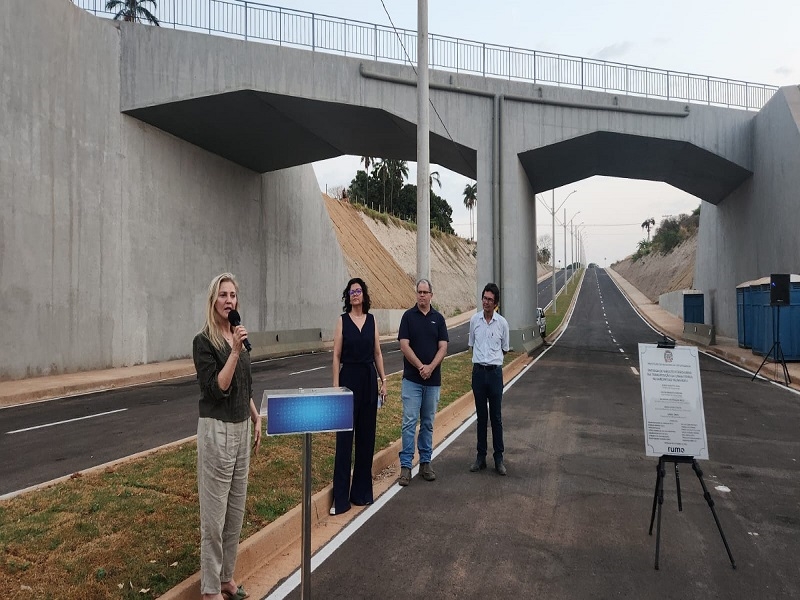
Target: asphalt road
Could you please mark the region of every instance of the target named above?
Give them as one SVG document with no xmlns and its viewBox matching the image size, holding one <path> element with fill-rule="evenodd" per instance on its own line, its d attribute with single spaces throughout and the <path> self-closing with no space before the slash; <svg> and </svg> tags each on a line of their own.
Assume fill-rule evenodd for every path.
<svg viewBox="0 0 800 600">
<path fill-rule="evenodd" d="M 751 382 L 748 373 L 701 354 L 700 369 L 711 460 L 699 463 L 738 568 L 733 571 L 699 483 L 689 467 L 681 466 L 683 512 L 678 512 L 674 471 L 668 468 L 663 509 L 660 570 L 654 570 L 655 537 L 648 534 L 658 459 L 645 456 L 637 344 L 658 342 L 659 336 L 640 319 L 604 271 L 588 270 L 569 327 L 505 393 L 503 413 L 508 477 L 500 477 L 490 468 L 475 474 L 467 471 L 475 452 L 475 422 L 434 456 L 437 481 L 429 483 L 416 476 L 407 488 L 395 488 L 366 513 L 371 516 L 344 541 L 332 540 L 337 549 L 312 573 L 312 592 L 328 598 L 628 598 L 632 599 L 695 598 L 800 598 L 800 576 L 795 559 L 800 553 L 800 458 L 798 394 L 764 381 Z M 288 597 L 299 597 L 296 587 Z"/>
<path fill-rule="evenodd" d="M 0 495 L 5 494 L 121 458 L 196 434 L 198 389 L 195 376 L 145 385 L 7 408 L 0 410 L 0 456 L 14 458 L 0 461 Z M 254 397 L 259 403 L 264 390 L 300 387 L 328 387 L 331 381 L 331 352 L 321 352 L 259 362 L 253 365 Z M 398 342 L 382 343 L 386 372 L 390 374 L 402 370 L 402 358 Z M 468 323 L 450 330 L 449 355 L 467 350 Z M 549 297 L 552 280 L 548 279 L 539 286 L 540 297 Z M 557 286 L 563 286 L 564 275 L 562 270 L 557 276 Z"/>
</svg>

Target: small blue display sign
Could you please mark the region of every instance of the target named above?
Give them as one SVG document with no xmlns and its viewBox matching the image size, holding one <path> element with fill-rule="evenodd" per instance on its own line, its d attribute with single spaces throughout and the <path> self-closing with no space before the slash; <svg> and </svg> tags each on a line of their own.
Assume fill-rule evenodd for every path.
<svg viewBox="0 0 800 600">
<path fill-rule="evenodd" d="M 353 392 L 346 388 L 313 388 L 265 391 L 262 402 L 261 412 L 267 416 L 267 435 L 275 435 L 340 431 L 353 429 Z"/>
</svg>

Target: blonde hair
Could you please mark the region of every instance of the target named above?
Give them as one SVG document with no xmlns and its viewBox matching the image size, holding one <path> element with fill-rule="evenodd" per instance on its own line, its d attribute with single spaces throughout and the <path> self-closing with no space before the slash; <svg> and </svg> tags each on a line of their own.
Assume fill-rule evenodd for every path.
<svg viewBox="0 0 800 600">
<path fill-rule="evenodd" d="M 208 296 L 206 310 L 206 321 L 201 333 L 205 335 L 211 342 L 213 346 L 219 350 L 223 350 L 226 343 L 221 329 L 216 318 L 215 303 L 218 296 L 221 285 L 226 282 L 231 282 L 234 286 L 236 294 L 236 310 L 239 311 L 239 287 L 233 274 L 225 272 L 215 277 L 211 282 L 208 289 Z"/>
</svg>

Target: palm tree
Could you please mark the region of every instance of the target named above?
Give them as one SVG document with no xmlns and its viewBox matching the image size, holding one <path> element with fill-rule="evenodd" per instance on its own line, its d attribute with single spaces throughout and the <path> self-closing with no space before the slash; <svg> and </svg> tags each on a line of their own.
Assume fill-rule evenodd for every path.
<svg viewBox="0 0 800 600">
<path fill-rule="evenodd" d="M 429 175 L 429 187 L 432 191 L 434 181 L 437 185 L 441 189 L 440 173 L 437 171 L 432 171 Z"/>
<path fill-rule="evenodd" d="M 390 208 L 389 212 L 391 213 L 393 205 L 394 184 L 396 179 L 403 181 L 408 177 L 409 171 L 407 161 L 390 159 L 386 161 L 388 171 L 387 175 L 391 181 L 390 194 Z"/>
<path fill-rule="evenodd" d="M 389 174 L 389 165 L 387 160 L 382 159 L 374 164 L 376 173 L 383 183 L 383 210 L 386 211 L 386 180 Z"/>
<path fill-rule="evenodd" d="M 464 205 L 469 210 L 470 216 L 470 223 L 471 239 L 474 240 L 473 214 L 473 210 L 477 202 L 477 182 L 475 183 L 466 185 L 463 192 L 464 198 Z"/>
<path fill-rule="evenodd" d="M 369 177 L 369 172 L 370 166 L 375 166 L 376 162 L 376 158 L 369 156 L 362 156 L 359 162 L 364 164 L 365 170 L 367 175 L 366 182 L 366 197 L 364 203 L 365 206 L 367 206 L 369 201 L 368 187 Z"/>
<path fill-rule="evenodd" d="M 655 226 L 655 222 L 654 218 L 649 218 L 644 221 L 641 225 L 641 227 L 647 231 L 647 240 L 649 244 L 650 238 L 650 233 L 651 227 Z"/>
<path fill-rule="evenodd" d="M 121 19 L 128 22 L 140 21 L 143 19 L 156 26 L 160 26 L 158 19 L 147 9 L 142 5 L 147 4 L 152 4 L 154 11 L 157 7 L 155 0 L 107 0 L 105 7 L 108 11 L 118 10 L 113 19 L 117 20 Z"/>
</svg>

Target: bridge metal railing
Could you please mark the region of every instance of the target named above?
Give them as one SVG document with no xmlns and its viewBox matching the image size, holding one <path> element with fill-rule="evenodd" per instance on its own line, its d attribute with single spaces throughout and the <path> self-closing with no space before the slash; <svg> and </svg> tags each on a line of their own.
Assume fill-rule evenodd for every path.
<svg viewBox="0 0 800 600">
<path fill-rule="evenodd" d="M 429 34 L 429 61 L 432 68 L 498 78 L 637 96 L 754 110 L 760 109 L 777 90 L 777 86 L 683 72 L 652 68 L 532 50 Z M 164 26 L 225 36 L 351 56 L 365 57 L 373 60 L 416 65 L 417 43 L 416 31 L 274 6 L 246 0 L 157 0 L 157 8 L 152 12 Z M 74 4 L 98 16 L 112 17 L 115 12 L 105 9 L 105 0 L 72 0 Z"/>
</svg>

